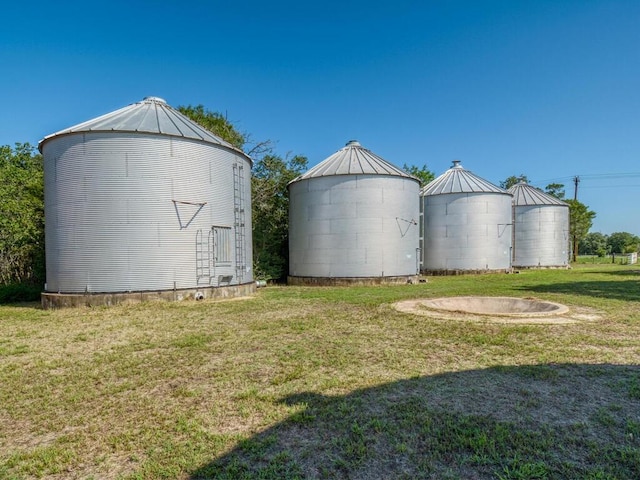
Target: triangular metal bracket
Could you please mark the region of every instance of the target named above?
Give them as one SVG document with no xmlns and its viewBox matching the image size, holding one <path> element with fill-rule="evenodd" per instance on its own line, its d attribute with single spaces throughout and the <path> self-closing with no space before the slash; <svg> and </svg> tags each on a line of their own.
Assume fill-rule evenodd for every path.
<svg viewBox="0 0 640 480">
<path fill-rule="evenodd" d="M 414 219 L 408 220 L 398 217 L 396 217 L 396 221 L 400 231 L 401 237 L 404 237 L 407 233 L 411 227 L 413 225 L 417 225 L 417 223 Z"/>
<path fill-rule="evenodd" d="M 197 202 L 190 202 L 186 201 L 172 200 L 174 206 L 181 230 L 187 228 L 206 204 L 206 202 L 201 203 Z M 184 205 L 197 206 L 197 208 L 186 223 L 184 223 L 180 213 L 180 209 L 178 208 L 178 204 Z"/>
</svg>

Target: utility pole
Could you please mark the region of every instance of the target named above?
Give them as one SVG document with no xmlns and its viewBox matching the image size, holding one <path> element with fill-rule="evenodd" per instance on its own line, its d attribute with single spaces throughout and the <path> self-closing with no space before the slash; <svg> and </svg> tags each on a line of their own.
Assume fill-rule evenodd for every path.
<svg viewBox="0 0 640 480">
<path fill-rule="evenodd" d="M 575 228 L 574 227 L 573 244 L 573 262 L 577 261 L 578 249 L 578 242 L 577 237 L 575 232 Z M 578 185 L 580 181 L 580 177 L 576 175 L 573 179 L 575 188 L 574 189 L 574 201 L 577 201 L 578 189 Z"/>
</svg>

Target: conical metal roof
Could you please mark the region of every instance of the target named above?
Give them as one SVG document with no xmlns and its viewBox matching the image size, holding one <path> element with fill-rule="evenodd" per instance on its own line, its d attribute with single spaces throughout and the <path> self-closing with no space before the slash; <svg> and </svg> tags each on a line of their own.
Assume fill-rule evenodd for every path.
<svg viewBox="0 0 640 480">
<path fill-rule="evenodd" d="M 569 206 L 567 203 L 534 187 L 531 186 L 524 182 L 519 182 L 508 189 L 508 193 L 513 194 L 513 205 L 518 206 L 553 205 Z"/>
<path fill-rule="evenodd" d="M 167 104 L 164 99 L 157 97 L 145 97 L 142 101 L 132 104 L 112 112 L 49 135 L 39 142 L 39 149 L 42 150 L 42 145 L 51 138 L 63 135 L 86 132 L 129 132 L 158 134 L 193 139 L 222 146 L 236 151 L 246 156 L 241 150 L 210 132 Z"/>
<path fill-rule="evenodd" d="M 508 194 L 507 191 L 479 177 L 465 169 L 460 165 L 460 161 L 455 160 L 452 167 L 444 173 L 423 187 L 420 193 L 421 196 L 444 194 L 465 193 L 479 193 L 479 192 Z"/>
<path fill-rule="evenodd" d="M 291 183 L 306 179 L 328 176 L 339 175 L 385 175 L 405 177 L 419 181 L 403 170 L 393 165 L 369 150 L 361 146 L 359 142 L 355 140 L 350 140 L 345 146 L 305 173 L 294 179 Z"/>
</svg>

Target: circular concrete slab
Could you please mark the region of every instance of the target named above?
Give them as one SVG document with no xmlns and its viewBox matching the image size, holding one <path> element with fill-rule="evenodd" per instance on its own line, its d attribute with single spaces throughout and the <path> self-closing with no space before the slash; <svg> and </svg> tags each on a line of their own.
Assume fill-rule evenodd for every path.
<svg viewBox="0 0 640 480">
<path fill-rule="evenodd" d="M 459 312 L 483 315 L 499 315 L 521 317 L 560 315 L 568 312 L 569 308 L 561 304 L 535 299 L 508 297 L 492 297 L 468 296 L 466 297 L 447 297 L 432 299 L 426 299 L 421 302 L 422 306 L 424 307 L 453 312 Z"/>
<path fill-rule="evenodd" d="M 565 305 L 533 298 L 497 297 L 476 297 L 446 297 L 431 299 L 415 299 L 398 302 L 392 306 L 399 311 L 442 320 L 519 324 L 569 324 L 587 321 L 595 321 L 602 318 L 602 313 L 585 307 L 573 307 L 571 310 Z"/>
</svg>

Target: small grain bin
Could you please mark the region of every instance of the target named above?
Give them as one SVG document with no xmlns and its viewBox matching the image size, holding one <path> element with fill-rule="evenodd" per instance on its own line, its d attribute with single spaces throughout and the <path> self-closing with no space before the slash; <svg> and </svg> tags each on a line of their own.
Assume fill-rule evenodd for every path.
<svg viewBox="0 0 640 480">
<path fill-rule="evenodd" d="M 511 195 L 502 189 L 464 169 L 457 160 L 450 169 L 424 187 L 420 192 L 423 215 L 422 247 L 423 259 L 422 270 L 428 274 L 447 274 L 504 271 L 509 270 L 511 265 L 512 219 Z"/>
<path fill-rule="evenodd" d="M 507 191 L 513 195 L 513 222 L 514 226 L 513 245 L 513 266 L 517 268 L 567 268 L 569 264 L 569 208 L 568 204 L 521 181 Z"/>
<path fill-rule="evenodd" d="M 344 147 L 304 174 L 293 180 L 289 185 L 290 202 L 289 213 L 289 249 L 290 255 L 289 284 L 389 283 L 413 281 L 419 269 L 418 247 L 419 181 L 360 145 L 357 141 L 350 141 Z"/>
<path fill-rule="evenodd" d="M 44 157 L 45 187 L 46 280 L 43 304 L 52 307 L 77 304 L 108 304 L 126 300 L 200 298 L 244 294 L 253 290 L 250 180 L 251 160 L 246 154 L 198 125 L 157 97 L 147 97 L 142 101 L 45 137 L 38 146 Z"/>
</svg>

